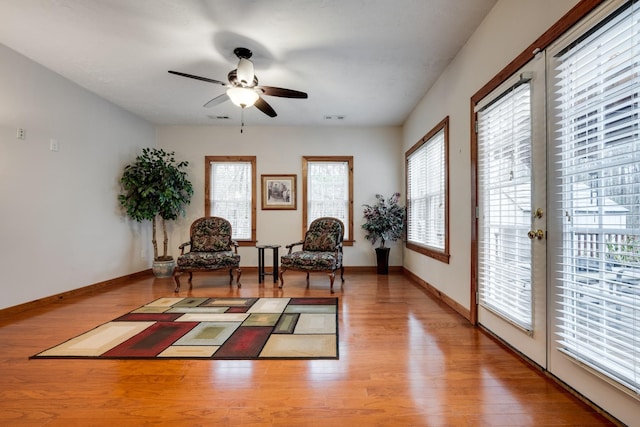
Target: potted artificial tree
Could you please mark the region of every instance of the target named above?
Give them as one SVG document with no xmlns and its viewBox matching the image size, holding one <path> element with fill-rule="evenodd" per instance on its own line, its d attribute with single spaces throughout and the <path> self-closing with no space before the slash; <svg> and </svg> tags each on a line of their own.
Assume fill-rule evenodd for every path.
<svg viewBox="0 0 640 427">
<path fill-rule="evenodd" d="M 365 238 L 375 245 L 378 240 L 381 242 L 379 247 L 375 248 L 377 259 L 377 270 L 378 274 L 388 274 L 388 264 L 390 248 L 384 246 L 386 241 L 395 241 L 399 239 L 404 235 L 406 220 L 406 209 L 397 203 L 401 193 L 395 193 L 386 200 L 381 194 L 376 194 L 377 203 L 374 205 L 365 205 L 364 213 L 365 223 L 362 224 L 362 228 L 367 231 Z"/>
<path fill-rule="evenodd" d="M 180 214 L 185 215 L 184 206 L 190 203 L 190 198 L 193 193 L 193 188 L 184 170 L 188 165 L 187 161 L 176 162 L 174 157 L 175 153 L 153 148 L 143 148 L 142 154 L 137 156 L 134 163 L 125 166 L 120 182 L 123 190 L 118 199 L 128 216 L 139 222 L 149 219 L 152 223 L 152 239 L 154 255 L 153 271 L 156 277 L 168 277 L 172 275 L 175 264 L 172 256 L 167 255 L 168 243 L 166 220 L 176 220 Z M 159 257 L 156 236 L 156 220 L 159 216 L 163 233 L 163 253 Z"/>
</svg>

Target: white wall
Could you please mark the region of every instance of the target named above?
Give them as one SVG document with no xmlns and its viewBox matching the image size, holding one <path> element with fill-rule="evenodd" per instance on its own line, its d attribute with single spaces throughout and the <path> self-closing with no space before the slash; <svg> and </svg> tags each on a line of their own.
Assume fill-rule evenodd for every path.
<svg viewBox="0 0 640 427">
<path fill-rule="evenodd" d="M 362 204 L 374 202 L 375 193 L 390 194 L 404 187 L 400 127 L 374 128 L 301 128 L 251 127 L 249 119 L 242 135 L 237 126 L 199 127 L 155 127 L 0 44 L 0 201 L 0 237 L 3 241 L 0 266 L 3 276 L 0 309 L 31 301 L 147 269 L 151 263 L 150 224 L 133 222 L 123 215 L 118 204 L 119 180 L 123 167 L 134 159 L 142 147 L 159 146 L 176 152 L 179 158 L 191 161 L 190 176 L 196 190 L 186 216 L 170 226 L 170 254 L 178 255 L 177 245 L 188 239 L 188 229 L 192 220 L 204 214 L 204 155 L 257 155 L 258 195 L 261 174 L 298 174 L 298 198 L 301 190 L 301 156 L 306 155 L 354 155 L 354 246 L 345 248 L 345 266 L 375 266 L 375 253 L 361 230 Z M 288 244 L 301 238 L 301 198 L 296 211 L 261 211 L 258 198 L 257 237 L 260 243 Z M 240 249 L 244 265 L 257 266 L 257 251 L 252 247 Z M 389 244 L 392 248 L 390 265 L 402 265 L 402 252 L 398 244 Z M 26 140 L 16 139 L 16 128 L 26 129 Z M 51 138 L 58 141 L 59 152 L 49 150 Z"/>
<path fill-rule="evenodd" d="M 450 183 L 450 261 L 448 265 L 407 249 L 404 252 L 404 264 L 406 268 L 465 307 L 470 308 L 471 252 L 471 227 L 472 223 L 470 159 L 470 97 L 487 83 L 501 70 L 576 4 L 578 0 L 500 0 L 449 66 L 414 110 L 403 128 L 403 151 L 407 150 L 445 117 L 449 115 Z"/>
<path fill-rule="evenodd" d="M 189 226 L 193 220 L 204 215 L 204 157 L 208 155 L 255 155 L 257 172 L 257 239 L 260 244 L 281 244 L 281 254 L 285 245 L 300 240 L 302 236 L 302 156 L 335 155 L 354 157 L 354 246 L 344 248 L 344 266 L 374 266 L 376 262 L 373 247 L 364 237 L 362 228 L 362 205 L 374 203 L 376 192 L 388 196 L 404 187 L 402 151 L 400 145 L 400 128 L 393 127 L 367 128 L 335 127 L 302 128 L 282 127 L 251 127 L 249 118 L 245 118 L 244 134 L 239 132 L 239 126 L 159 126 L 157 135 L 158 147 L 175 151 L 178 160 L 189 160 L 189 175 L 194 187 L 194 194 L 185 218 L 180 219 L 171 226 L 170 249 L 175 258 L 179 244 L 189 240 Z M 261 210 L 261 174 L 297 174 L 297 210 Z M 253 247 L 240 247 L 239 252 L 244 266 L 257 266 L 257 250 Z M 400 243 L 391 243 L 390 265 L 402 266 L 402 252 Z"/>
<path fill-rule="evenodd" d="M 148 253 L 148 226 L 130 222 L 121 215 L 117 200 L 118 180 L 124 164 L 132 160 L 139 147 L 155 145 L 155 132 L 152 125 L 132 115 L 9 49 L 0 45 L 0 211 L 0 271 L 2 271 L 0 309 L 96 283 L 149 268 L 149 260 L 140 258 L 143 249 Z M 49 151 L 50 138 L 59 142 L 59 152 Z M 16 138 L 16 128 L 25 128 L 26 138 L 22 140 Z"/>
</svg>

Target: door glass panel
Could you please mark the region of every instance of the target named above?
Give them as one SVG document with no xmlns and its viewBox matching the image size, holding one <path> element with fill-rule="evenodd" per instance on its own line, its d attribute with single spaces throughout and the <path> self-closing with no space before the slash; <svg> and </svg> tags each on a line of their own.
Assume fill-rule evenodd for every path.
<svg viewBox="0 0 640 427">
<path fill-rule="evenodd" d="M 531 225 L 531 88 L 528 81 L 511 88 L 487 106 L 478 112 L 478 186 L 480 219 L 478 241 L 478 268 L 480 305 L 496 313 L 528 331 L 532 329 L 531 243 L 528 235 Z"/>
<path fill-rule="evenodd" d="M 640 31 L 638 3 L 628 3 L 554 57 L 551 66 L 554 82 L 552 95 L 555 103 L 552 146 L 556 149 L 554 169 L 558 176 L 556 189 L 556 216 L 562 219 L 560 238 L 556 240 L 554 285 L 557 289 L 557 320 L 556 343 L 558 350 L 624 385 L 637 393 L 640 389 L 640 83 Z"/>
</svg>

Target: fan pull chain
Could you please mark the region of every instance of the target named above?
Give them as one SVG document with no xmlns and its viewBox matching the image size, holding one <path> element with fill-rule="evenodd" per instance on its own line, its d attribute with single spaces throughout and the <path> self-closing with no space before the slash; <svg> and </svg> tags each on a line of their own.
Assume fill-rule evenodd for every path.
<svg viewBox="0 0 640 427">
<path fill-rule="evenodd" d="M 240 131 L 241 135 L 243 133 L 244 123 L 244 108 L 241 108 L 241 127 Z"/>
</svg>

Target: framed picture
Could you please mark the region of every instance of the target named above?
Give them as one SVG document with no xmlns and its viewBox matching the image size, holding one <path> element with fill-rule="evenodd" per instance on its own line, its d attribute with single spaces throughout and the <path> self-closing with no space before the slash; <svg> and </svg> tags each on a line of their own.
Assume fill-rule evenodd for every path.
<svg viewBox="0 0 640 427">
<path fill-rule="evenodd" d="M 296 175 L 261 175 L 262 185 L 262 209 L 267 210 L 271 209 L 278 210 L 297 210 L 296 197 Z"/>
</svg>

